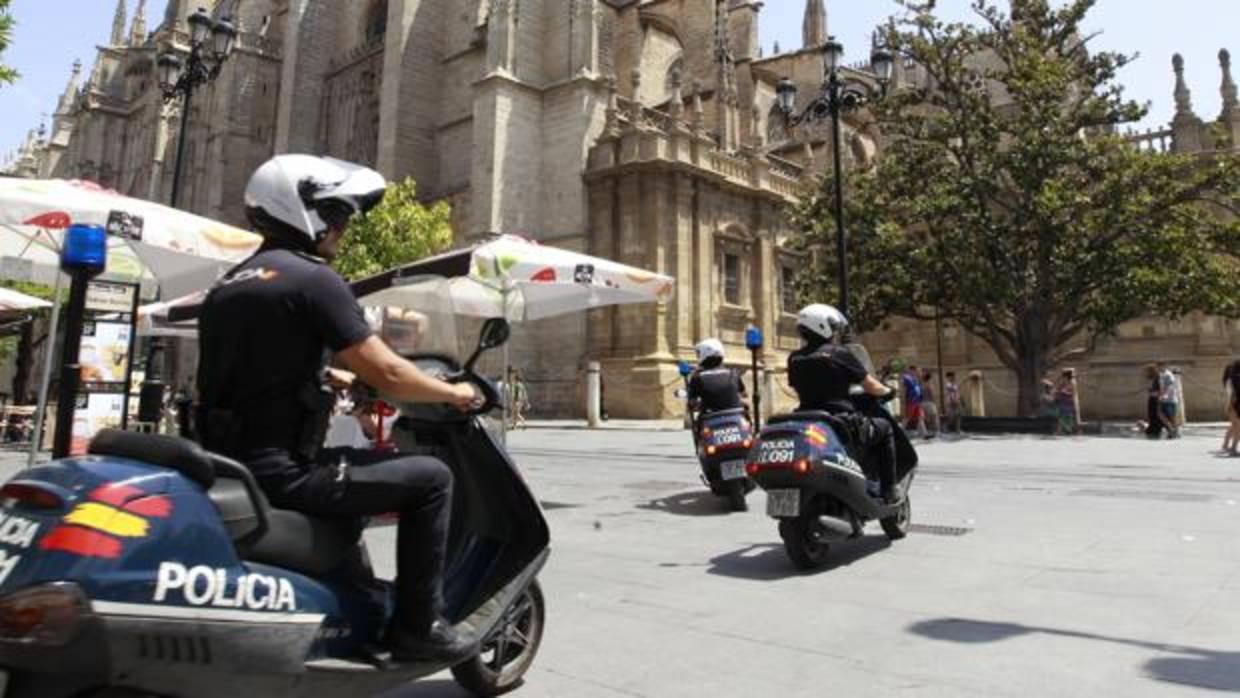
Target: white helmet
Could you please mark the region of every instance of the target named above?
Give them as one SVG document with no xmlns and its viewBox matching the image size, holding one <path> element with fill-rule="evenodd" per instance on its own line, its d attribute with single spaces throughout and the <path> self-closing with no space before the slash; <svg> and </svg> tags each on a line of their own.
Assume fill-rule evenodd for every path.
<svg viewBox="0 0 1240 698">
<path fill-rule="evenodd" d="M 292 234 L 291 242 L 306 242 L 313 246 L 320 242 L 330 227 L 343 227 L 354 214 L 367 212 L 382 200 L 387 184 L 382 175 L 368 168 L 333 158 L 304 155 L 280 155 L 269 160 L 257 169 L 248 183 L 245 194 L 246 214 L 254 228 L 265 235 Z"/>
<path fill-rule="evenodd" d="M 842 332 L 849 325 L 846 317 L 834 306 L 823 304 L 811 304 L 801 309 L 798 314 L 797 327 L 805 332 L 810 333 L 828 342 Z"/>
<path fill-rule="evenodd" d="M 710 358 L 718 358 L 722 359 L 724 356 L 724 347 L 721 341 L 715 338 L 710 338 L 702 341 L 695 346 L 695 350 L 700 364 Z"/>
</svg>

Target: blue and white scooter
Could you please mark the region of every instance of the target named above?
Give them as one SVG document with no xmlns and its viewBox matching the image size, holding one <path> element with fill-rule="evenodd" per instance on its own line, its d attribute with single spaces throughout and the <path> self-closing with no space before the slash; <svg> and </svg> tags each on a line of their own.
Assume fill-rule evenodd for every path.
<svg viewBox="0 0 1240 698">
<path fill-rule="evenodd" d="M 271 508 L 245 467 L 177 438 L 108 431 L 95 438 L 89 456 L 60 460 L 22 472 L 0 489 L 0 696 L 7 698 L 289 696 L 372 695 L 449 667 L 435 664 L 388 664 L 376 646 L 393 608 L 392 585 L 373 577 L 357 520 L 323 519 Z M 403 405 L 396 438 L 400 451 L 434 454 L 450 465 L 456 480 L 445 583 L 446 616 L 483 638 L 481 655 L 451 669 L 459 684 L 479 695 L 495 695 L 516 687 L 537 655 L 546 609 L 536 577 L 549 553 L 549 529 L 540 507 L 512 460 L 482 425 L 481 415 L 499 402 L 494 387 L 471 370 L 479 354 L 508 340 L 508 323 L 493 319 L 484 326 L 478 348 L 462 368 L 449 356 L 414 357 L 421 369 L 454 380 L 471 381 L 482 390 L 486 404 L 470 416 L 439 405 Z"/>
</svg>

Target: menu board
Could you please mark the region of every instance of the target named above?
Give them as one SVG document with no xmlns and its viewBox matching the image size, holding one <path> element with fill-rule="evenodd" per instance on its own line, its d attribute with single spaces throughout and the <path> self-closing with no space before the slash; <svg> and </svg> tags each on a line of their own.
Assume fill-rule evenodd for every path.
<svg viewBox="0 0 1240 698">
<path fill-rule="evenodd" d="M 95 434 L 106 428 L 125 428 L 128 420 L 127 412 L 135 341 L 135 325 L 139 295 L 139 285 L 93 281 L 88 284 L 83 330 L 78 360 L 81 370 L 79 390 L 75 404 L 75 412 L 70 450 L 72 455 L 82 455 Z"/>
</svg>

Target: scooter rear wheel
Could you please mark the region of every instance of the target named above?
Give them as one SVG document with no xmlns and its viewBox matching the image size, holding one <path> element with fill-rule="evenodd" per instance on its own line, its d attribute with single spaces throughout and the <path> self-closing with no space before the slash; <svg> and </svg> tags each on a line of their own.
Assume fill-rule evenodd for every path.
<svg viewBox="0 0 1240 698">
<path fill-rule="evenodd" d="M 731 481 L 726 486 L 726 495 L 730 510 L 734 512 L 739 512 L 748 511 L 748 506 L 746 496 L 748 490 L 745 479 L 740 479 Z"/>
<path fill-rule="evenodd" d="M 522 595 L 514 603 L 494 634 L 483 641 L 480 655 L 452 668 L 452 674 L 459 685 L 478 696 L 497 696 L 517 688 L 523 683 L 523 676 L 532 664 L 540 645 L 545 621 L 545 600 L 538 581 L 534 580 Z"/>
<path fill-rule="evenodd" d="M 797 518 L 781 519 L 779 523 L 779 532 L 784 542 L 786 553 L 797 568 L 804 570 L 818 569 L 826 564 L 829 550 L 829 545 L 814 535 L 814 520 L 808 516 L 802 516 Z"/>
<path fill-rule="evenodd" d="M 893 541 L 902 539 L 907 536 L 911 522 L 911 509 L 910 500 L 907 493 L 899 507 L 897 514 L 880 520 L 882 528 L 889 540 Z"/>
</svg>

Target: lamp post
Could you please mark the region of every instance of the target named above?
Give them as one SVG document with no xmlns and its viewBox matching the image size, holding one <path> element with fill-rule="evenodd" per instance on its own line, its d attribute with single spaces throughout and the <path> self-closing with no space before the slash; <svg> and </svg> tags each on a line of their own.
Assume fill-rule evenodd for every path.
<svg viewBox="0 0 1240 698">
<path fill-rule="evenodd" d="M 795 113 L 798 87 L 791 79 L 785 78 L 777 85 L 777 105 L 785 117 L 787 127 L 792 128 L 805 123 L 819 123 L 829 118 L 832 126 L 833 162 L 834 168 L 834 214 L 836 219 L 839 299 L 840 309 L 847 316 L 849 312 L 849 295 L 847 275 L 846 240 L 843 211 L 840 121 L 841 115 L 861 108 L 872 100 L 869 91 L 859 84 L 846 82 L 839 73 L 844 52 L 844 46 L 831 36 L 822 48 L 824 59 L 824 82 L 820 92 L 799 114 Z M 893 55 L 880 45 L 876 39 L 870 60 L 880 83 L 881 96 L 885 95 L 894 67 Z"/>
<path fill-rule="evenodd" d="M 187 58 L 183 60 L 174 50 L 163 53 L 157 58 L 160 86 L 165 104 L 179 98 L 183 99 L 176 157 L 170 196 L 170 207 L 176 208 L 179 202 L 187 136 L 187 128 L 194 91 L 214 80 L 220 73 L 224 64 L 232 54 L 238 32 L 227 16 L 215 21 L 204 8 L 200 8 L 188 18 L 190 32 L 190 50 Z M 165 389 L 164 374 L 164 339 L 153 336 L 148 345 L 145 377 L 141 390 L 139 402 L 140 421 L 158 421 L 158 416 L 162 414 Z"/>
<path fill-rule="evenodd" d="M 231 56 L 238 33 L 229 18 L 225 17 L 218 21 L 212 19 L 204 8 L 199 8 L 188 20 L 190 31 L 190 51 L 187 59 L 183 60 L 177 53 L 171 51 L 161 54 L 157 61 L 161 88 L 165 102 L 170 102 L 179 97 L 183 98 L 180 129 L 170 200 L 170 204 L 174 209 L 178 204 L 188 121 L 192 99 L 196 89 L 209 83 L 218 76 L 226 60 Z"/>
</svg>

